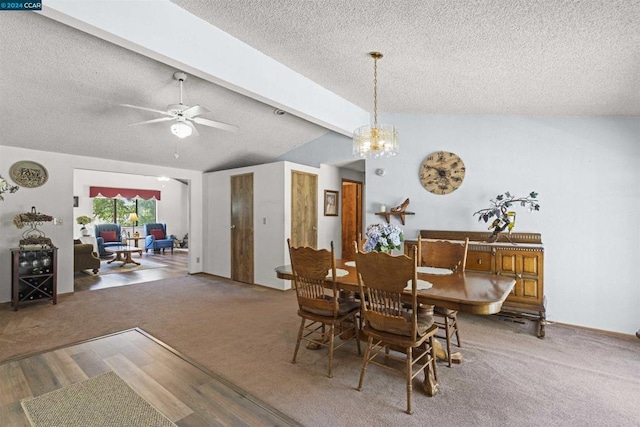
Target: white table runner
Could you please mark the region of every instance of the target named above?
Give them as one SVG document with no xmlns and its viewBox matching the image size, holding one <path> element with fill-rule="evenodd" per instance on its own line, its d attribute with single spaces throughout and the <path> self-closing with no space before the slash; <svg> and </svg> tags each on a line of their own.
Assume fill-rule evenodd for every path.
<svg viewBox="0 0 640 427">
<path fill-rule="evenodd" d="M 424 280 L 418 279 L 416 285 L 417 290 L 421 290 L 430 289 L 433 285 L 433 284 L 429 282 Z M 412 286 L 411 281 L 408 281 L 407 285 L 404 290 L 411 290 Z"/>
<path fill-rule="evenodd" d="M 417 272 L 420 273 L 438 275 L 446 275 L 451 274 L 454 272 L 452 270 L 443 268 L 428 267 L 424 266 L 419 266 L 421 267 L 417 267 Z"/>
<path fill-rule="evenodd" d="M 343 277 L 348 275 L 349 273 L 347 270 L 336 268 L 336 277 Z M 331 278 L 331 272 L 329 269 L 327 276 L 327 277 Z"/>
</svg>

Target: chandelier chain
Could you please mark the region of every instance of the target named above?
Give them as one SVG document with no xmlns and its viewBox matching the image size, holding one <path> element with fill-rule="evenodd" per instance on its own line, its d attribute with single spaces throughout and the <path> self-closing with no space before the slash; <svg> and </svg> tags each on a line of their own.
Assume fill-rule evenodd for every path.
<svg viewBox="0 0 640 427">
<path fill-rule="evenodd" d="M 374 61 L 374 98 L 373 96 L 374 104 L 374 125 L 377 125 L 377 65 L 378 57 L 374 56 L 373 55 Z"/>
<path fill-rule="evenodd" d="M 383 157 L 389 157 L 397 155 L 399 151 L 398 137 L 398 133 L 393 126 L 385 124 L 378 124 L 378 110 L 377 106 L 378 96 L 377 83 L 378 85 L 377 61 L 383 57 L 382 53 L 377 51 L 369 52 L 369 56 L 374 59 L 373 81 L 374 85 L 373 92 L 373 124 L 369 123 L 358 128 L 354 131 L 353 140 L 353 153 L 363 158 L 366 157 L 374 158 Z"/>
</svg>

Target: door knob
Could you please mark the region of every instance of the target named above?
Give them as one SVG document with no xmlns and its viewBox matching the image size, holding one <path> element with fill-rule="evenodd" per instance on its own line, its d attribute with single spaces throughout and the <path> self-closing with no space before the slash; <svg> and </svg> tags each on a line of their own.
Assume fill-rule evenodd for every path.
<svg viewBox="0 0 640 427">
<path fill-rule="evenodd" d="M 232 226 L 229 228 L 234 229 L 237 227 L 235 225 L 230 225 Z"/>
<path fill-rule="evenodd" d="M 318 227 L 317 229 L 317 226 L 312 226 L 312 230 L 317 231 Z"/>
</svg>

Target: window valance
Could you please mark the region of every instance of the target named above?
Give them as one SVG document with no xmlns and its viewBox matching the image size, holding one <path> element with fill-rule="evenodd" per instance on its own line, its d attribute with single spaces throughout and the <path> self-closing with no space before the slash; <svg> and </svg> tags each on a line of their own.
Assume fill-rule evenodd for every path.
<svg viewBox="0 0 640 427">
<path fill-rule="evenodd" d="M 122 197 L 123 198 L 132 199 L 137 198 L 146 200 L 151 199 L 161 200 L 161 192 L 157 190 L 131 189 L 123 188 L 101 187 L 90 186 L 90 197 L 96 197 L 100 196 L 108 198 Z"/>
</svg>

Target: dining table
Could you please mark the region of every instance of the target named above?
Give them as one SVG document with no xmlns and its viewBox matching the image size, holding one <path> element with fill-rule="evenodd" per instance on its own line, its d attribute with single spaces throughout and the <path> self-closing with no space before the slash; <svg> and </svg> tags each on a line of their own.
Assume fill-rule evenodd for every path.
<svg viewBox="0 0 640 427">
<path fill-rule="evenodd" d="M 421 310 L 428 314 L 432 312 L 434 306 L 445 308 L 462 312 L 483 315 L 489 315 L 499 313 L 503 303 L 511 292 L 516 282 L 515 277 L 472 271 L 457 272 L 444 269 L 436 269 L 428 267 L 417 267 L 418 288 L 417 293 L 417 301 Z M 359 292 L 359 285 L 354 261 L 336 259 L 336 282 L 341 291 L 344 298 L 353 298 L 356 292 Z M 291 265 L 283 265 L 275 268 L 276 276 L 281 279 L 290 280 L 294 279 L 293 271 Z M 432 396 L 436 394 L 439 387 L 433 375 L 425 378 L 424 387 L 427 395 Z M 434 346 L 437 357 L 441 359 L 446 359 L 446 352 L 440 341 L 434 340 Z M 458 363 L 462 361 L 461 353 L 452 353 L 452 359 Z M 333 287 L 332 278 L 327 276 L 327 287 Z M 408 289 L 404 291 L 410 296 L 412 290 Z"/>
</svg>

